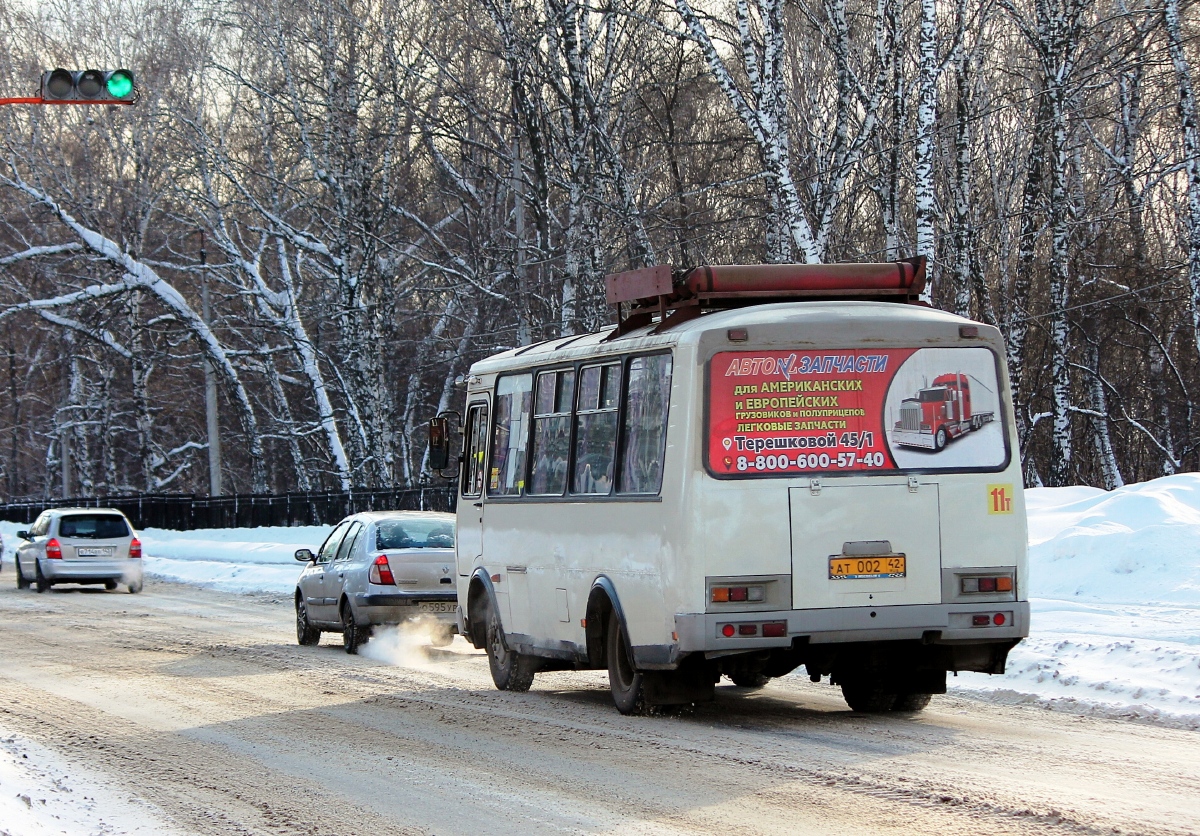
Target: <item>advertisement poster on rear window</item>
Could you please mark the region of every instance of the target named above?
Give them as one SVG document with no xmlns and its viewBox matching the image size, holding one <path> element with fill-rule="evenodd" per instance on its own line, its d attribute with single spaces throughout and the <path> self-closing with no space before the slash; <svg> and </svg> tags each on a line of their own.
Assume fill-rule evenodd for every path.
<svg viewBox="0 0 1200 836">
<path fill-rule="evenodd" d="M 907 470 L 998 470 L 1009 462 L 1000 409 L 1000 393 L 995 356 L 985 347 L 815 351 L 736 351 L 717 353 L 710 362 L 707 465 L 717 477 Z"/>
</svg>

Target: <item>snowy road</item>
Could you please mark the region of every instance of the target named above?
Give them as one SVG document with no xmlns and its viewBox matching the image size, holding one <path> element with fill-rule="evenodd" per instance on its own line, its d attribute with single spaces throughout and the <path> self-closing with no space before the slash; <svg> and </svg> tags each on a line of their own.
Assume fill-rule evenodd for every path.
<svg viewBox="0 0 1200 836">
<path fill-rule="evenodd" d="M 40 595 L 15 590 L 10 563 L 0 575 L 0 735 L 12 760 L 21 745 L 54 759 L 53 778 L 19 808 L 73 822 L 90 803 L 90 833 L 140 832 L 252 834 L 710 833 L 1186 833 L 1200 830 L 1200 732 L 942 696 L 920 717 L 862 717 L 848 713 L 835 688 L 788 677 L 755 694 L 720 686 L 717 702 L 685 717 L 625 718 L 612 709 L 603 673 L 543 673 L 527 695 L 494 691 L 484 657 L 458 640 L 448 651 L 399 655 L 407 667 L 344 654 L 329 635 L 314 649 L 294 645 L 289 602 L 158 583 L 139 596 L 65 588 Z M 12 794 L 12 772 L 0 768 L 0 833 Z"/>
</svg>

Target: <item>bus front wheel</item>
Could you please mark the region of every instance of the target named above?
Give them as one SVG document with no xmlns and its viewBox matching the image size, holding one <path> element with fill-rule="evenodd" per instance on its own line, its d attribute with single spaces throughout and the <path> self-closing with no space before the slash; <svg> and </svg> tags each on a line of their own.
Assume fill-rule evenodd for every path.
<svg viewBox="0 0 1200 836">
<path fill-rule="evenodd" d="M 520 654 L 507 647 L 498 615 L 489 605 L 486 618 L 486 650 L 492 679 L 497 689 L 518 692 L 528 691 L 532 684 L 537 668 L 538 659 L 532 656 Z"/>
<path fill-rule="evenodd" d="M 644 686 L 644 675 L 634 668 L 627 638 L 618 618 L 614 614 L 609 617 L 606 645 L 606 654 L 611 692 L 617 709 L 624 715 L 636 715 L 645 714 L 647 710 Z"/>
</svg>

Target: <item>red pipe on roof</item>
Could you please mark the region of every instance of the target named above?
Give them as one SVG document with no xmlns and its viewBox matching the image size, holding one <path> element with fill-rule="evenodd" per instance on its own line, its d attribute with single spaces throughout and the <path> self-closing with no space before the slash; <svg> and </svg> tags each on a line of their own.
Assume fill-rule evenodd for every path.
<svg viewBox="0 0 1200 836">
<path fill-rule="evenodd" d="M 694 268 L 684 277 L 684 286 L 693 293 L 723 293 L 789 291 L 816 291 L 893 290 L 911 295 L 919 294 L 925 283 L 924 258 L 906 261 L 886 263 L 848 263 L 803 265 L 787 264 L 706 266 Z"/>
</svg>

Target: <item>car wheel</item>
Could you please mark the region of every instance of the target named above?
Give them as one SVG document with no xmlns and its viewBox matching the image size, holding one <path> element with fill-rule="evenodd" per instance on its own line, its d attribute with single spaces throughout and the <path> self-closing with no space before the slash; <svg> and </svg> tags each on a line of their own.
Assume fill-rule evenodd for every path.
<svg viewBox="0 0 1200 836">
<path fill-rule="evenodd" d="M 892 711 L 907 713 L 918 713 L 925 709 L 930 703 L 933 694 L 925 693 L 911 693 L 898 696 L 892 707 Z"/>
<path fill-rule="evenodd" d="M 606 649 L 610 687 L 615 705 L 622 715 L 639 715 L 647 713 L 644 689 L 644 675 L 634 668 L 628 642 L 619 620 L 615 614 L 610 614 L 607 634 Z"/>
<path fill-rule="evenodd" d="M 351 608 L 348 602 L 343 602 L 341 609 L 341 617 L 343 636 L 343 646 L 347 654 L 357 654 L 359 648 L 367 642 L 370 636 L 369 627 L 357 625 Z"/>
<path fill-rule="evenodd" d="M 312 626 L 308 619 L 306 606 L 302 595 L 297 595 L 295 602 L 296 616 L 296 628 L 298 644 L 302 646 L 310 646 L 318 644 L 321 636 L 321 630 Z"/>
<path fill-rule="evenodd" d="M 735 674 L 730 674 L 730 678 L 737 687 L 757 689 L 764 687 L 772 678 L 762 673 L 743 672 L 739 672 Z"/>
<path fill-rule="evenodd" d="M 841 689 L 845 700 L 851 710 L 857 713 L 883 713 L 891 710 L 897 701 L 897 695 L 878 681 L 867 680 L 841 683 Z"/>
<path fill-rule="evenodd" d="M 104 586 L 105 590 L 110 591 L 116 590 L 119 584 L 115 581 L 110 580 L 104 582 Z"/>
<path fill-rule="evenodd" d="M 36 591 L 39 593 L 43 593 L 50 589 L 51 583 L 43 574 L 39 563 L 35 562 L 35 576 Z"/>
<path fill-rule="evenodd" d="M 538 665 L 538 660 L 534 657 L 517 653 L 509 649 L 505 641 L 498 614 L 489 605 L 486 619 L 486 651 L 494 684 L 497 689 L 518 692 L 528 691 L 532 684 Z"/>
<path fill-rule="evenodd" d="M 143 581 L 137 581 L 135 582 L 131 582 L 128 586 L 128 590 L 130 594 L 135 594 L 140 593 L 143 589 Z"/>
<path fill-rule="evenodd" d="M 947 439 L 947 435 L 944 428 L 939 428 L 935 436 L 935 451 L 940 451 L 945 447 Z"/>
<path fill-rule="evenodd" d="M 28 589 L 31 585 L 30 581 L 25 577 L 21 569 L 19 560 L 14 559 L 14 566 L 16 573 L 16 585 L 18 589 Z"/>
</svg>

